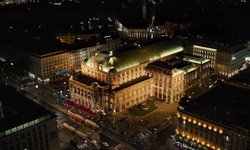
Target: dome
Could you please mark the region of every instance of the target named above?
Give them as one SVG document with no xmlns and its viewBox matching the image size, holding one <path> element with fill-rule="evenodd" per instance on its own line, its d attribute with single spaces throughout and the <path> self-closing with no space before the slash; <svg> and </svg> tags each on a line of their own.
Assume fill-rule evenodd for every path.
<svg viewBox="0 0 250 150">
<path fill-rule="evenodd" d="M 165 41 L 152 44 L 134 48 L 127 50 L 120 50 L 114 51 L 114 53 L 113 54 L 103 53 L 98 53 L 87 61 L 87 65 L 91 67 L 91 65 L 94 65 L 94 63 L 98 63 L 102 65 L 103 67 L 103 71 L 107 72 L 111 69 L 113 68 L 118 72 L 138 65 L 147 62 L 155 61 L 156 60 L 182 51 L 183 49 L 182 45 L 171 40 Z"/>
</svg>

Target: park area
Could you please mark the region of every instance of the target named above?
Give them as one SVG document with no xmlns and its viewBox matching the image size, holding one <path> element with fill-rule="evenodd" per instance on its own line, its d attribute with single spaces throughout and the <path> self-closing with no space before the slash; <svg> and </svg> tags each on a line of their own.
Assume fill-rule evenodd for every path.
<svg viewBox="0 0 250 150">
<path fill-rule="evenodd" d="M 156 102 L 152 100 L 148 100 L 143 103 L 135 106 L 131 108 L 129 108 L 129 112 L 134 116 L 144 116 L 158 109 L 158 108 L 154 103 Z"/>
</svg>

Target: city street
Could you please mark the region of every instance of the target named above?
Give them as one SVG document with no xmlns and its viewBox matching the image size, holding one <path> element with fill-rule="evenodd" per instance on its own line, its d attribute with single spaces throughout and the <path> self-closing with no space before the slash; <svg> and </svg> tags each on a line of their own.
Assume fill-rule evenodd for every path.
<svg viewBox="0 0 250 150">
<path fill-rule="evenodd" d="M 166 149 L 166 147 L 174 147 L 170 149 L 177 149 L 173 144 L 173 142 L 170 138 L 170 136 L 175 134 L 175 130 L 177 122 L 176 115 L 178 103 L 169 103 L 158 101 L 156 100 L 154 104 L 158 107 L 158 109 L 145 116 L 135 116 L 127 110 L 124 111 L 114 116 L 109 116 L 108 119 L 113 125 L 104 130 L 100 133 L 103 134 L 107 137 L 110 138 L 109 143 L 114 143 L 118 144 L 121 143 L 125 147 L 130 150 L 135 149 L 145 149 L 145 150 L 153 148 L 162 149 Z M 3 79 L 3 82 L 10 84 L 17 88 L 18 91 L 26 92 L 26 96 L 35 101 L 39 104 L 44 106 L 48 109 L 58 114 L 58 121 L 59 125 L 67 119 L 64 118 L 68 118 L 67 113 L 68 108 L 62 104 L 60 99 L 53 99 L 53 92 L 58 92 L 53 90 L 56 87 L 53 87 L 49 84 L 37 84 L 28 86 L 21 88 L 21 84 L 13 80 Z M 55 147 L 60 147 L 60 149 L 65 149 L 72 148 L 69 144 L 70 139 L 74 137 L 74 135 L 69 135 L 63 130 L 59 128 L 59 144 L 55 144 Z M 192 87 L 185 93 L 193 97 L 204 92 L 210 88 L 206 85 L 199 85 L 201 86 Z M 102 141 L 99 134 L 95 135 L 91 132 L 92 136 L 94 135 L 95 139 Z M 154 127 L 158 130 L 155 133 L 147 132 Z M 119 118 L 125 118 L 125 121 L 120 121 Z M 87 132 L 84 128 L 84 132 L 89 133 L 89 129 Z M 79 126 L 77 127 L 83 129 L 83 128 Z M 60 114 L 61 111 L 64 114 Z M 80 124 L 75 122 L 74 124 Z M 110 142 L 113 140 L 114 142 Z"/>
</svg>

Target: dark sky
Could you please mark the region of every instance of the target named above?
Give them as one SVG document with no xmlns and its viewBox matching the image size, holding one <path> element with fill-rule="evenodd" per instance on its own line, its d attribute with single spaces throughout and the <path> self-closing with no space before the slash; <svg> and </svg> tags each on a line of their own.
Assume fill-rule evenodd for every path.
<svg viewBox="0 0 250 150">
<path fill-rule="evenodd" d="M 77 23 L 81 20 L 87 19 L 94 14 L 96 16 L 107 16 L 131 18 L 141 16 L 141 5 L 139 2 L 135 3 L 120 3 L 124 0 L 104 0 L 104 5 L 101 0 L 94 0 L 86 1 L 81 0 L 80 3 L 65 3 L 60 6 L 54 6 L 44 4 L 17 5 L 0 7 L 0 14 L 1 20 L 0 30 L 4 31 L 8 31 L 10 26 L 15 26 L 16 28 L 33 27 L 38 26 L 38 24 L 45 26 L 50 26 L 51 30 L 63 30 L 66 25 Z M 162 24 L 167 21 L 172 21 L 184 23 L 192 23 L 194 27 L 193 30 L 196 32 L 203 32 L 207 33 L 216 32 L 224 32 L 225 34 L 243 36 L 248 36 L 250 23 L 250 5 L 243 5 L 243 3 L 236 4 L 220 2 L 216 0 L 199 0 L 201 1 L 193 0 L 163 0 L 161 4 L 156 6 L 151 7 L 154 11 L 156 24 Z"/>
</svg>

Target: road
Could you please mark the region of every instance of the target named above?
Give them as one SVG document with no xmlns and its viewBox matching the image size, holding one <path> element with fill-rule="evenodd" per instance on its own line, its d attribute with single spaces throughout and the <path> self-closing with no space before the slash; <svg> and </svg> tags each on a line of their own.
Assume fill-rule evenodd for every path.
<svg viewBox="0 0 250 150">
<path fill-rule="evenodd" d="M 168 133 L 174 134 L 175 128 L 173 128 L 176 124 L 175 120 L 177 111 L 178 103 L 169 104 L 165 102 L 155 101 L 155 105 L 159 108 L 157 110 L 145 116 L 134 116 L 128 111 L 124 111 L 115 116 L 109 118 L 112 123 L 120 132 L 117 132 L 116 129 L 107 128 L 100 133 L 109 138 L 109 142 L 115 141 L 117 143 L 122 143 L 126 148 L 130 150 L 137 149 L 147 149 L 151 147 L 157 148 L 163 147 L 170 143 L 166 133 L 165 137 L 162 133 L 161 135 L 162 131 L 168 130 Z M 58 120 L 59 124 L 63 122 L 73 123 L 78 128 L 84 127 L 84 125 L 80 125 L 76 122 L 68 118 L 67 113 L 68 108 L 60 103 L 60 101 L 53 101 L 52 98 L 53 88 L 55 88 L 48 84 L 41 84 L 33 85 L 21 88 L 21 84 L 13 80 L 3 78 L 1 82 L 7 83 L 15 87 L 18 91 L 22 93 L 39 104 L 50 110 L 58 115 Z M 191 88 L 187 93 L 194 96 L 203 92 L 208 88 L 207 84 Z M 69 144 L 69 140 L 76 135 L 71 135 L 65 134 L 65 130 L 59 130 L 59 136 L 60 140 L 64 142 L 59 145 L 65 145 Z M 153 126 L 158 128 L 156 135 L 149 138 L 145 131 Z M 129 124 L 125 125 L 118 122 L 117 118 L 126 118 Z M 165 119 L 170 116 L 173 118 L 170 121 Z M 57 86 L 62 86 L 63 83 L 58 83 Z M 100 134 L 95 138 L 100 140 Z M 121 131 L 125 132 L 127 134 L 120 134 Z M 85 131 L 86 133 L 90 133 L 90 131 Z M 155 139 L 155 137 L 162 137 L 160 138 Z M 156 147 L 155 143 L 158 143 L 157 147 Z M 92 137 L 95 134 L 91 133 Z M 67 135 L 68 138 L 64 137 Z"/>
<path fill-rule="evenodd" d="M 62 129 L 60 125 L 64 122 L 66 122 L 72 124 L 78 129 L 82 129 L 86 134 L 90 135 L 99 142 L 100 140 L 100 136 L 98 132 L 93 132 L 93 130 L 88 127 L 73 120 L 68 117 L 67 112 L 68 108 L 57 102 L 53 102 L 51 97 L 53 88 L 49 87 L 49 85 L 39 85 L 37 84 L 29 86 L 23 87 L 22 88 L 21 84 L 14 80 L 10 80 L 6 79 L 3 78 L 1 81 L 17 89 L 17 91 L 24 95 L 30 99 L 54 113 L 57 114 L 58 118 L 59 140 L 58 147 L 60 147 L 60 149 L 74 149 L 73 147 L 69 145 L 70 141 L 75 135 L 76 134 L 69 134 L 67 130 Z M 115 146 L 113 143 L 121 144 L 126 148 L 130 150 L 134 150 L 135 148 L 119 137 L 119 135 L 115 135 L 107 131 L 103 130 L 101 134 L 106 136 L 105 141 L 111 144 L 109 145 L 111 146 Z"/>
</svg>

